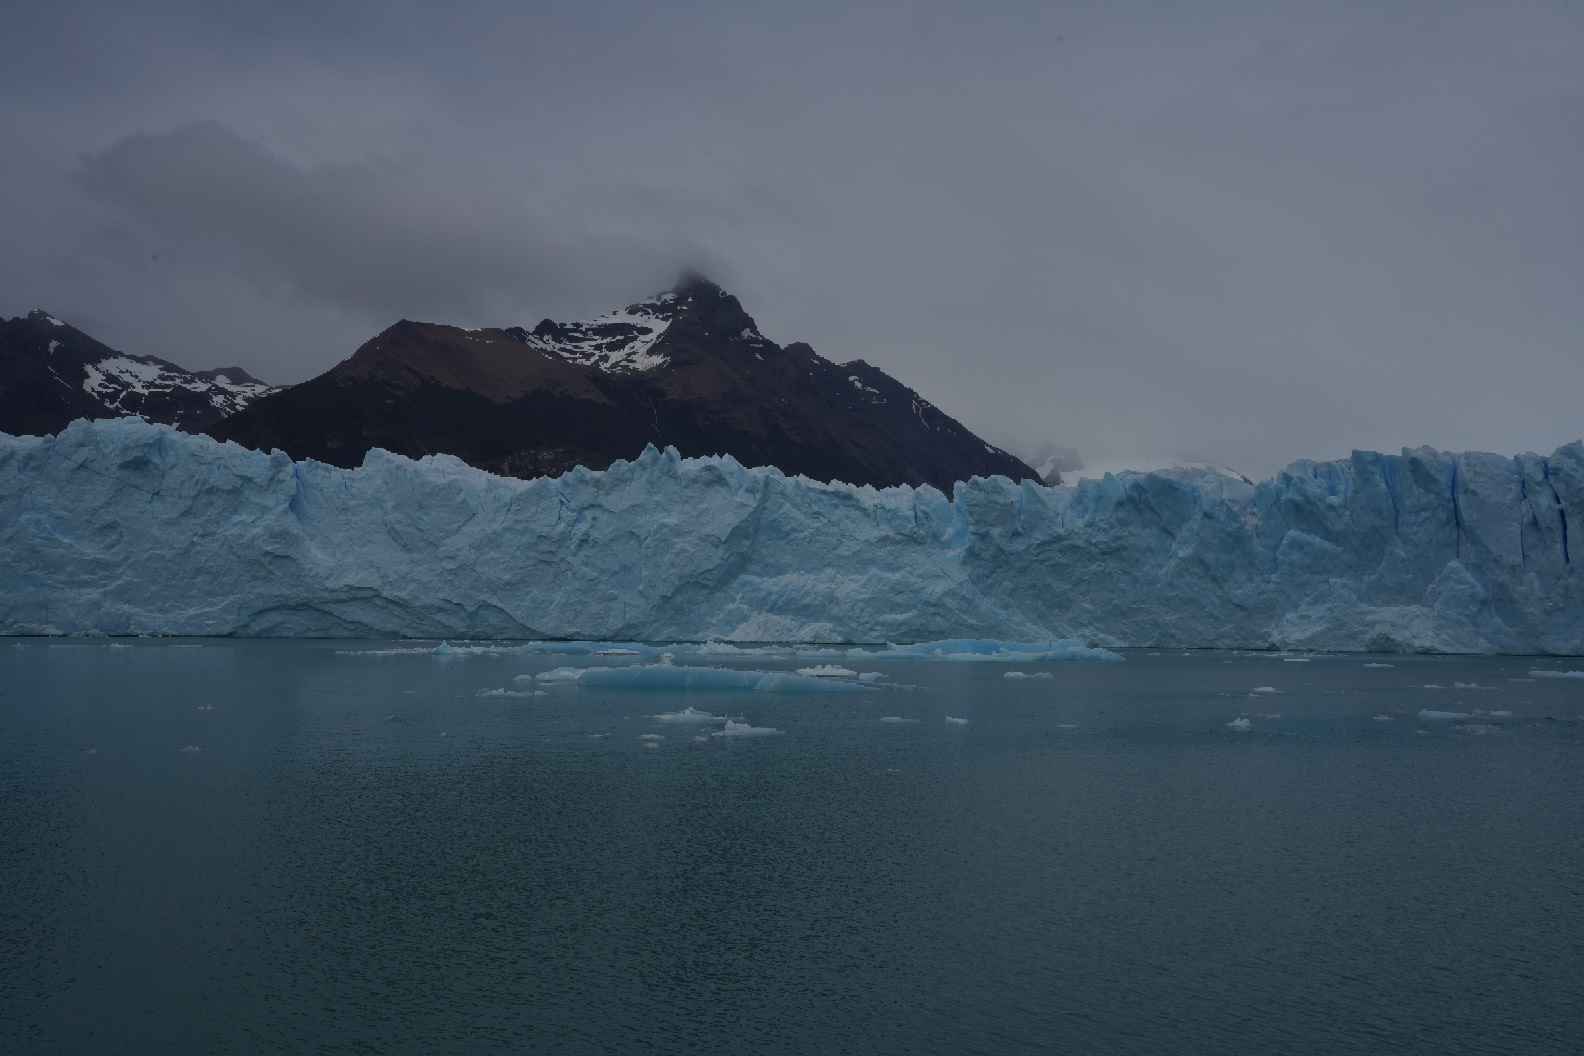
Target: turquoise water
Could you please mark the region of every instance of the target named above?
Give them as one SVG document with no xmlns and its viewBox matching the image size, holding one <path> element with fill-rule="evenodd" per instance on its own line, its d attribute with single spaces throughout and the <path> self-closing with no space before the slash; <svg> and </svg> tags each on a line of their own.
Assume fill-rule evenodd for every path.
<svg viewBox="0 0 1584 1056">
<path fill-rule="evenodd" d="M 347 655 L 369 643 L 163 640 L 0 641 L 0 1047 L 5 1053 L 373 1052 L 1006 1053 L 1565 1053 L 1584 1035 L 1584 679 L 1530 679 L 1530 670 L 1584 669 L 1582 660 L 1127 654 L 1125 662 L 1009 665 L 1050 679 L 1005 679 L 1003 663 L 864 660 L 904 688 L 817 695 L 549 686 L 515 678 L 591 659 L 533 655 Z M 731 715 L 780 735 L 713 738 L 720 725 L 663 724 L 646 717 L 688 707 Z M 756 658 L 731 667 L 791 671 L 812 661 Z"/>
</svg>

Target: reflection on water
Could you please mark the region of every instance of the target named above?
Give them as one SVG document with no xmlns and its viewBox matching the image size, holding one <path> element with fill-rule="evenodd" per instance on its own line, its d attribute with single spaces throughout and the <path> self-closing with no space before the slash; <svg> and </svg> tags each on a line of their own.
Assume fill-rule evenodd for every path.
<svg viewBox="0 0 1584 1056">
<path fill-rule="evenodd" d="M 1550 677 L 1584 664 L 1530 659 L 1129 654 L 1123 663 L 955 663 L 910 658 L 682 655 L 671 661 L 790 676 L 773 685 L 866 676 L 849 692 L 760 692 L 761 679 L 707 678 L 723 688 L 668 689 L 539 676 L 563 668 L 661 664 L 655 653 L 405 652 L 413 643 L 4 640 L 0 658 L 0 1051 L 53 1053 L 485 1051 L 650 1052 L 1569 1052 L 1584 1033 L 1580 1008 L 1584 679 Z"/>
</svg>

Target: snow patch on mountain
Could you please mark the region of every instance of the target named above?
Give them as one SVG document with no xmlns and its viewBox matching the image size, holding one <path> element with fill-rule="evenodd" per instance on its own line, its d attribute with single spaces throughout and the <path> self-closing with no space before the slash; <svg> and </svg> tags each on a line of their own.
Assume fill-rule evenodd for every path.
<svg viewBox="0 0 1584 1056">
<path fill-rule="evenodd" d="M 667 292 L 589 321 L 562 324 L 546 319 L 524 337 L 525 343 L 572 362 L 609 371 L 646 371 L 665 365 L 668 357 L 650 352 L 673 320 L 677 309 L 677 294 Z"/>
<path fill-rule="evenodd" d="M 113 409 L 126 411 L 121 402 L 129 395 L 146 396 L 153 393 L 183 389 L 206 395 L 210 403 L 225 416 L 235 413 L 260 396 L 276 391 L 274 387 L 250 380 L 234 380 L 224 372 L 206 372 L 208 376 L 170 368 L 154 362 L 144 362 L 121 356 L 84 364 L 85 375 L 82 388 Z"/>
</svg>

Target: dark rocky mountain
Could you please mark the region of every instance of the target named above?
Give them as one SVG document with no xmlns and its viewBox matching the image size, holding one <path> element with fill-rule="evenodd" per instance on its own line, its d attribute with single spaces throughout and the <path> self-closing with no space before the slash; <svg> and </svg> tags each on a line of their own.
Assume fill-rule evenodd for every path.
<svg viewBox="0 0 1584 1056">
<path fill-rule="evenodd" d="M 109 418 L 136 415 L 190 432 L 201 432 L 259 397 L 279 390 L 258 381 L 238 367 L 192 372 L 157 357 L 128 355 L 115 351 L 41 310 L 22 317 L 0 321 L 0 430 L 14 435 L 54 435 L 76 418 Z"/>
<path fill-rule="evenodd" d="M 1032 467 L 977 437 L 912 390 L 861 360 L 838 366 L 800 342 L 782 347 L 764 338 L 735 297 L 696 277 L 671 291 L 588 323 L 560 324 L 547 320 L 531 329 L 470 329 L 406 321 L 391 326 L 326 374 L 264 397 L 204 431 L 218 438 L 347 467 L 360 465 L 367 450 L 378 447 L 413 457 L 446 452 L 487 471 L 522 477 L 561 473 L 580 465 L 601 470 L 617 459 L 635 459 L 647 444 L 675 446 L 685 457 L 729 453 L 746 466 L 773 465 L 787 473 L 875 486 L 932 484 L 950 494 L 954 482 L 975 475 L 1039 479 Z"/>
</svg>

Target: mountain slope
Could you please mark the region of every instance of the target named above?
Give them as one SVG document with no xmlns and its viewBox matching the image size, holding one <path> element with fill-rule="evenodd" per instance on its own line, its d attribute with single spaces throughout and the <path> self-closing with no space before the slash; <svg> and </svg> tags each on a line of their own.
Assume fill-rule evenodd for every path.
<svg viewBox="0 0 1584 1056">
<path fill-rule="evenodd" d="M 1014 456 L 987 444 L 906 386 L 861 360 L 838 366 L 799 342 L 782 348 L 764 337 L 736 299 L 703 279 L 689 279 L 675 289 L 592 322 L 475 330 L 406 321 L 390 327 L 326 374 L 263 399 L 206 431 L 218 438 L 352 468 L 375 446 L 413 457 L 446 452 L 482 469 L 523 478 L 560 473 L 580 465 L 602 470 L 617 459 L 635 459 L 647 444 L 675 446 L 685 456 L 730 454 L 745 465 L 773 465 L 788 473 L 876 486 L 932 484 L 949 493 L 954 482 L 977 475 L 1037 479 L 1037 474 Z"/>
<path fill-rule="evenodd" d="M 133 414 L 191 432 L 202 430 L 275 389 L 256 380 L 238 367 L 192 372 L 157 357 L 131 356 L 115 351 L 41 310 L 22 317 L 0 321 L 0 431 L 14 434 L 56 434 L 75 418 L 114 418 Z"/>
</svg>

